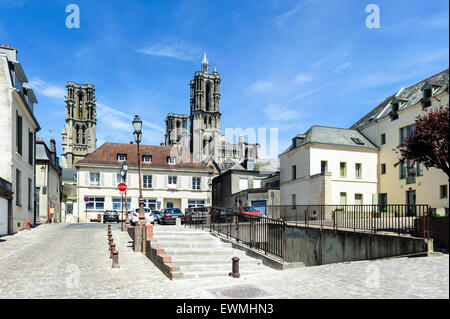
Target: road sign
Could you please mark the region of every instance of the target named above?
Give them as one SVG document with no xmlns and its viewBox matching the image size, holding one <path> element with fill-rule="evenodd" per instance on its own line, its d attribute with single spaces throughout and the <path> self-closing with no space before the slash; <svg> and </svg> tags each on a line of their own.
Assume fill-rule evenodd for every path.
<svg viewBox="0 0 450 319">
<path fill-rule="evenodd" d="M 85 202 L 89 202 L 89 200 L 90 200 L 88 196 L 85 196 L 84 199 Z"/>
<path fill-rule="evenodd" d="M 119 191 L 126 191 L 127 187 L 128 186 L 124 183 L 120 183 L 119 185 L 118 183 L 118 187 Z"/>
<path fill-rule="evenodd" d="M 273 199 L 275 195 L 273 191 L 271 193 L 271 198 Z"/>
</svg>

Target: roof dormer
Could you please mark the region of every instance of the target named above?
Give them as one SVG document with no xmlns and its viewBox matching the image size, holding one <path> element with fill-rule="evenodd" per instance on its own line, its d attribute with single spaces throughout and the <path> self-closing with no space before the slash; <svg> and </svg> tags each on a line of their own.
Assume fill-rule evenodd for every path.
<svg viewBox="0 0 450 319">
<path fill-rule="evenodd" d="M 424 109 L 425 108 L 431 106 L 431 100 L 430 100 L 441 86 L 438 84 L 431 82 L 426 81 L 422 87 L 421 89 L 422 91 L 422 97 L 420 101 L 422 104 Z"/>
<path fill-rule="evenodd" d="M 395 120 L 398 119 L 398 111 L 405 106 L 408 101 L 407 99 L 399 97 L 398 98 L 397 96 L 393 98 L 391 102 L 391 113 L 390 111 L 391 120 Z"/>
</svg>

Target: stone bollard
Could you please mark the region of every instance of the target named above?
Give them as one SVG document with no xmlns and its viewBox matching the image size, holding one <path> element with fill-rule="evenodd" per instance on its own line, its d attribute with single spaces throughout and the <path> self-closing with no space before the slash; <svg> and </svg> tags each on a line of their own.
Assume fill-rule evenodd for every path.
<svg viewBox="0 0 450 319">
<path fill-rule="evenodd" d="M 115 249 L 112 253 L 112 260 L 113 258 L 112 268 L 120 268 L 118 258 L 118 251 L 115 251 Z"/>
<path fill-rule="evenodd" d="M 113 251 L 115 251 L 115 245 L 113 242 L 110 247 L 110 252 L 111 250 L 110 257 L 111 258 L 113 258 Z"/>
<path fill-rule="evenodd" d="M 111 237 L 109 240 L 109 250 L 111 250 L 111 246 L 113 245 L 113 240 Z"/>
<path fill-rule="evenodd" d="M 176 219 L 176 226 L 181 226 L 181 220 L 178 216 Z"/>
<path fill-rule="evenodd" d="M 146 239 L 149 240 L 153 239 L 153 225 L 151 224 L 146 224 Z"/>
<path fill-rule="evenodd" d="M 239 270 L 239 258 L 237 257 L 233 257 L 232 260 L 232 271 L 231 276 L 234 278 L 238 278 L 240 277 Z"/>
</svg>

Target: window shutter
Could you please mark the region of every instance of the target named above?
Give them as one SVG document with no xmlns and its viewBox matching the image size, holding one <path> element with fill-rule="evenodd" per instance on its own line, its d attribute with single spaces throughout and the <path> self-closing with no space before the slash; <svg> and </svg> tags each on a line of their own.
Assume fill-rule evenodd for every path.
<svg viewBox="0 0 450 319">
<path fill-rule="evenodd" d="M 205 177 L 201 177 L 201 190 L 206 190 L 206 179 Z"/>
<path fill-rule="evenodd" d="M 158 184 L 157 183 L 157 175 L 152 175 L 152 188 L 157 188 Z"/>
<path fill-rule="evenodd" d="M 193 176 L 189 178 L 189 189 L 191 189 L 192 191 L 193 187 L 193 179 L 194 177 Z"/>
<path fill-rule="evenodd" d="M 163 175 L 164 183 L 164 188 L 167 188 L 168 186 L 168 177 L 166 174 L 164 177 Z"/>
<path fill-rule="evenodd" d="M 105 184 L 105 174 L 102 172 L 100 172 L 100 186 L 104 186 Z"/>
<path fill-rule="evenodd" d="M 90 172 L 82 172 L 84 175 L 84 186 L 89 186 L 90 184 Z"/>
<path fill-rule="evenodd" d="M 177 176 L 177 188 L 178 190 L 182 189 L 182 187 L 183 177 L 181 176 Z"/>
</svg>

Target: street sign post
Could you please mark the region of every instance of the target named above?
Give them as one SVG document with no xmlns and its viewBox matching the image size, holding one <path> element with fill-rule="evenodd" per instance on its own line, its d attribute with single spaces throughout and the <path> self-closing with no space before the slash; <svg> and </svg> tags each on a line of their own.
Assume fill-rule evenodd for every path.
<svg viewBox="0 0 450 319">
<path fill-rule="evenodd" d="M 118 186 L 118 190 L 122 192 L 126 191 L 127 187 L 128 186 L 124 183 L 119 183 Z"/>
</svg>

